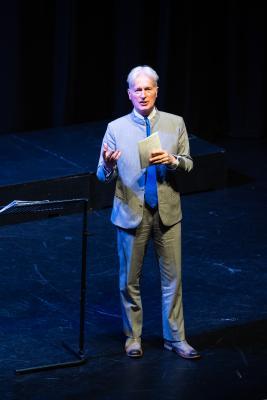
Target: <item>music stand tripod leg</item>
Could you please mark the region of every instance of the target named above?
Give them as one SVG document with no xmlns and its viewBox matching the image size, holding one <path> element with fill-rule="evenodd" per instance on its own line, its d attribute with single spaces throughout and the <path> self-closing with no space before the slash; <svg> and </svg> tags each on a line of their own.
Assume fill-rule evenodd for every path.
<svg viewBox="0 0 267 400">
<path fill-rule="evenodd" d="M 88 230 L 87 223 L 87 216 L 88 200 L 83 198 L 83 218 L 82 241 L 82 258 L 80 288 L 80 314 L 79 337 L 79 348 L 78 352 L 75 351 L 65 343 L 62 343 L 63 347 L 73 354 L 76 358 L 76 360 L 69 361 L 67 362 L 57 363 L 15 370 L 15 373 L 18 375 L 55 369 L 60 368 L 65 368 L 70 367 L 79 366 L 87 362 L 87 358 L 84 349 L 84 341 L 85 319 L 86 293 L 86 279 L 87 247 Z"/>
</svg>

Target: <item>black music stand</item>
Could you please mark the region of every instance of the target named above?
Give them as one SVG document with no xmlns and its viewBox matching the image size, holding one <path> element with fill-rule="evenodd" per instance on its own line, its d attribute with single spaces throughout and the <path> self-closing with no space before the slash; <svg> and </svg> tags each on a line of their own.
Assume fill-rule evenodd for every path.
<svg viewBox="0 0 267 400">
<path fill-rule="evenodd" d="M 66 343 L 62 343 L 65 349 L 69 350 L 75 357 L 75 360 L 67 362 L 62 362 L 54 364 L 44 365 L 29 368 L 14 370 L 17 375 L 60 368 L 79 366 L 85 363 L 87 359 L 84 349 L 84 337 L 85 315 L 86 287 L 86 266 L 87 244 L 88 231 L 87 230 L 87 221 L 88 199 L 82 198 L 78 199 L 60 200 L 25 201 L 15 200 L 4 207 L 0 209 L 0 221 L 2 215 L 11 214 L 15 217 L 15 214 L 27 214 L 32 217 L 41 218 L 55 216 L 65 215 L 67 211 L 72 211 L 76 209 L 82 210 L 83 214 L 82 239 L 82 260 L 81 271 L 80 294 L 80 317 L 79 340 L 79 347 L 78 351 L 75 351 L 69 347 Z"/>
</svg>

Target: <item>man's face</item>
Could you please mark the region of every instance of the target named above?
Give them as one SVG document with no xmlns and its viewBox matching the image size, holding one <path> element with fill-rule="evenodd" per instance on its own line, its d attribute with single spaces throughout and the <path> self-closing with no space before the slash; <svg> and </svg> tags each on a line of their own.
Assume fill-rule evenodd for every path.
<svg viewBox="0 0 267 400">
<path fill-rule="evenodd" d="M 146 75 L 141 72 L 137 77 L 132 87 L 128 88 L 128 96 L 137 112 L 144 116 L 148 116 L 153 109 L 157 96 L 158 88 L 155 81 L 150 78 Z"/>
</svg>

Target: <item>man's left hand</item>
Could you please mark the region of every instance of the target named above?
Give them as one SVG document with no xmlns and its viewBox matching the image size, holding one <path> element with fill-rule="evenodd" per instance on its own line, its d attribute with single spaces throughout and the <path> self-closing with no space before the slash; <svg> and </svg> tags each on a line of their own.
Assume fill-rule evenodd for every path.
<svg viewBox="0 0 267 400">
<path fill-rule="evenodd" d="M 149 161 L 151 165 L 160 164 L 165 164 L 169 165 L 177 163 L 176 162 L 176 158 L 172 155 L 168 153 L 164 150 L 158 150 L 153 152 L 152 151 Z"/>
</svg>

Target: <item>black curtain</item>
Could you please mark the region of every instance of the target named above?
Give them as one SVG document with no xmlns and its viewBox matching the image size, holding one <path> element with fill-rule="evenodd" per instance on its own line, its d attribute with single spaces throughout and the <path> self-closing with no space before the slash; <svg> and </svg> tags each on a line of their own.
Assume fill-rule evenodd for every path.
<svg viewBox="0 0 267 400">
<path fill-rule="evenodd" d="M 33 130 L 86 122 L 112 119 L 130 111 L 131 106 L 126 94 L 126 80 L 129 69 L 140 64 L 150 64 L 160 75 L 158 109 L 182 115 L 190 132 L 204 138 L 214 139 L 223 136 L 260 138 L 266 136 L 265 101 L 265 68 L 265 29 L 263 5 L 242 3 L 237 1 L 209 2 L 158 0 L 152 2 L 138 0 L 134 1 L 119 0 L 107 2 L 93 2 L 78 0 L 40 0 L 30 1 L 11 0 L 0 3 L 0 52 L 1 56 L 0 73 L 0 132 Z"/>
</svg>

